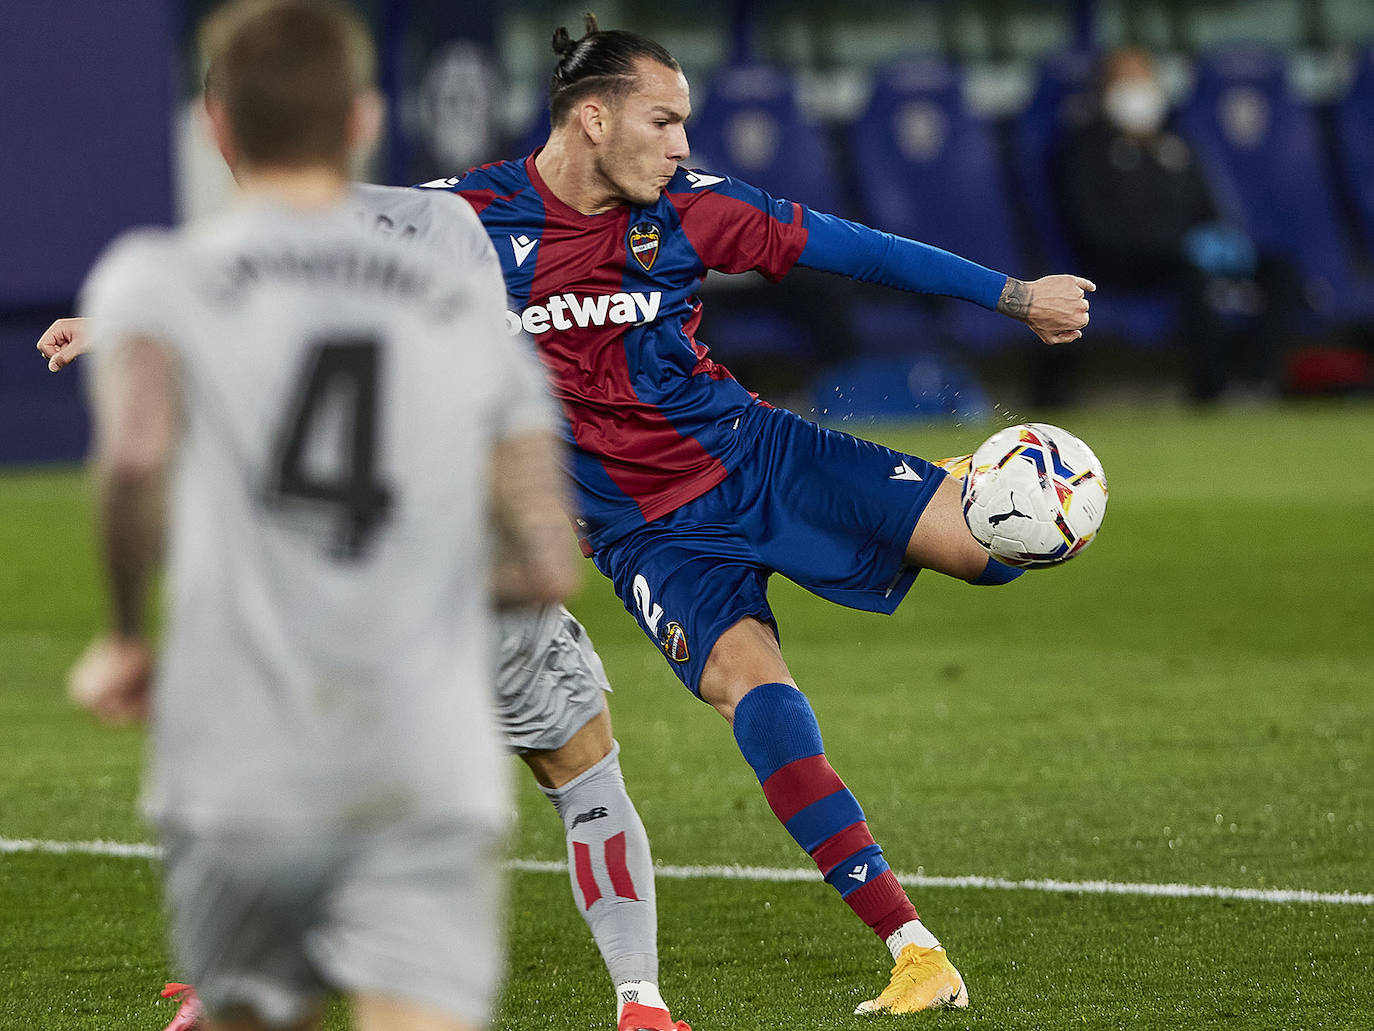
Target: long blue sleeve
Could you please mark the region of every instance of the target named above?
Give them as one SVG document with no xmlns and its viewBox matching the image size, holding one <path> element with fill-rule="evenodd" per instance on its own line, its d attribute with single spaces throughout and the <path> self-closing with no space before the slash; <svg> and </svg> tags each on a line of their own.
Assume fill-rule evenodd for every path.
<svg viewBox="0 0 1374 1031">
<path fill-rule="evenodd" d="M 807 208 L 805 214 L 808 240 L 796 264 L 816 269 L 842 274 L 856 279 L 916 292 L 944 295 L 968 300 L 990 309 L 995 309 L 1007 276 L 941 249 Z"/>
</svg>

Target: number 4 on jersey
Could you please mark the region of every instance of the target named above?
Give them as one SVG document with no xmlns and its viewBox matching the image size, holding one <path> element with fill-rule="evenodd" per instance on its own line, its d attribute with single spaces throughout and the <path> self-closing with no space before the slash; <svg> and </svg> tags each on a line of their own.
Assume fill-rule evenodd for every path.
<svg viewBox="0 0 1374 1031">
<path fill-rule="evenodd" d="M 332 553 L 340 559 L 357 560 L 365 554 L 372 534 L 388 515 L 392 495 L 376 474 L 378 342 L 368 338 L 321 340 L 308 355 L 305 371 L 277 438 L 275 477 L 271 493 L 275 501 L 297 500 L 338 508 L 339 526 L 332 545 Z M 335 426 L 342 426 L 343 439 L 333 452 L 340 456 L 333 472 L 323 472 L 306 457 L 318 454 L 317 439 Z"/>
</svg>

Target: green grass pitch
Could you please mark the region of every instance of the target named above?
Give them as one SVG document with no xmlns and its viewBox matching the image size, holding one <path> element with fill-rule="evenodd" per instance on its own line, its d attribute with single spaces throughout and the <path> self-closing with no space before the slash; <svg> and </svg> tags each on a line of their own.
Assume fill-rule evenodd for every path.
<svg viewBox="0 0 1374 1031">
<path fill-rule="evenodd" d="M 1091 443 L 1105 464 L 1112 492 L 1104 533 L 1080 559 L 993 591 L 923 575 L 897 616 L 887 618 L 840 610 L 779 581 L 773 591 L 787 657 L 817 711 L 832 762 L 853 789 L 895 870 L 913 874 L 1374 892 L 1374 407 L 1356 404 L 1200 413 L 1138 408 L 1052 415 Z M 1374 1028 L 1374 906 L 960 887 L 913 887 L 913 900 L 969 981 L 969 1011 L 864 1020 L 849 1011 L 886 982 L 888 955 L 824 884 L 662 878 L 658 884 L 663 992 L 697 1031 L 894 1026 L 933 1028 L 1362 1029 Z M 101 617 L 85 484 L 75 471 L 31 471 L 0 476 L 0 839 L 149 841 L 133 810 L 142 741 L 138 731 L 106 731 L 65 705 L 62 675 Z M 171 975 L 162 943 L 156 867 L 147 860 L 33 853 L 0 854 L 0 1029 L 160 1029 L 172 1010 L 155 993 Z M 722 721 L 682 689 L 592 568 L 577 604 L 617 687 L 611 703 L 627 779 L 663 865 L 735 864 L 802 869 L 808 862 L 773 819 Z M 561 875 L 523 872 L 512 878 L 510 979 L 497 1026 L 508 1031 L 612 1027 L 610 986 Z M 527 776 L 518 771 L 520 820 L 513 856 L 560 861 L 562 828 Z M 927 456 L 969 451 L 995 426 L 869 427 L 865 434 Z"/>
</svg>

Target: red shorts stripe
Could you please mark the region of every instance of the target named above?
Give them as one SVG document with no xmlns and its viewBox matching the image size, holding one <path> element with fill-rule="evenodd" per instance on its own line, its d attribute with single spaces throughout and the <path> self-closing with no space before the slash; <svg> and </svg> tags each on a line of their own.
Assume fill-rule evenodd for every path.
<svg viewBox="0 0 1374 1031">
<path fill-rule="evenodd" d="M 841 863 L 865 847 L 875 844 L 865 820 L 845 828 L 822 843 L 811 854 L 822 875 L 827 876 Z"/>
<path fill-rule="evenodd" d="M 626 833 L 622 831 L 605 841 L 605 857 L 613 889 L 617 897 L 632 900 L 639 901 L 626 861 Z"/>
<path fill-rule="evenodd" d="M 795 760 L 777 769 L 762 785 L 767 800 L 778 820 L 784 824 L 804 808 L 821 799 L 845 789 L 845 784 L 832 768 L 823 753 Z"/>
<path fill-rule="evenodd" d="M 584 909 L 588 909 L 602 897 L 592 870 L 589 850 L 587 844 L 580 842 L 573 842 L 576 880 L 584 898 Z"/>
</svg>

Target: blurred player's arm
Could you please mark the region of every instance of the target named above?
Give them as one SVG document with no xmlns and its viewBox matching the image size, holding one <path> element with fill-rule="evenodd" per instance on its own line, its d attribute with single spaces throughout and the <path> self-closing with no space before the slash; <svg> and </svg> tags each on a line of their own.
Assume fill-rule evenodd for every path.
<svg viewBox="0 0 1374 1031">
<path fill-rule="evenodd" d="M 162 557 L 165 534 L 167 479 L 182 425 L 176 373 L 171 354 L 163 344 L 145 335 L 123 339 L 97 364 L 93 390 L 95 441 L 92 460 L 101 551 L 110 593 L 111 627 L 107 633 L 95 639 L 70 674 L 69 691 L 74 701 L 107 722 L 125 722 L 146 716 L 153 659 L 146 624 L 151 586 Z"/>
<path fill-rule="evenodd" d="M 500 604 L 543 604 L 561 601 L 575 591 L 580 574 L 567 520 L 568 498 L 560 458 L 562 447 L 555 432 L 544 430 L 525 430 L 497 441 L 492 454 L 491 509 L 497 547 L 493 570 L 493 592 Z"/>
<path fill-rule="evenodd" d="M 70 317 L 56 320 L 43 334 L 37 342 L 37 350 L 48 362 L 49 371 L 57 372 L 86 351 L 88 344 L 85 318 Z"/>
</svg>

